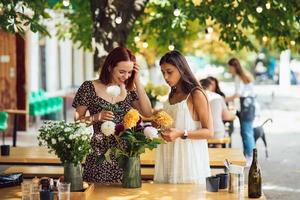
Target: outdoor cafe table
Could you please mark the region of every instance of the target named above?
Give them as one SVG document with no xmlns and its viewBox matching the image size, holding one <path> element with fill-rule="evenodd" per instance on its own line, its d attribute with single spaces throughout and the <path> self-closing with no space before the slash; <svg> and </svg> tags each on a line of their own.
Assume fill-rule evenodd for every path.
<svg viewBox="0 0 300 200">
<path fill-rule="evenodd" d="M 247 194 L 247 187 L 245 187 L 244 193 L 243 197 L 236 194 L 230 193 L 225 189 L 218 192 L 206 192 L 205 185 L 189 184 L 161 184 L 151 183 L 147 182 L 142 184 L 142 188 L 132 189 L 125 189 L 118 185 L 104 185 L 96 184 L 93 192 L 89 195 L 87 199 L 90 200 L 100 199 L 103 200 L 116 200 L 123 199 L 121 200 L 142 199 L 144 200 L 149 199 L 157 199 L 180 200 L 196 200 L 200 199 L 215 200 L 227 200 L 248 199 Z M 1 199 L 6 199 L 13 200 L 21 198 L 21 186 L 15 186 L 17 187 L 3 188 L 0 189 L 0 195 Z M 264 200 L 266 199 L 263 195 L 259 200 Z"/>
<path fill-rule="evenodd" d="M 61 163 L 59 159 L 56 155 L 52 153 L 48 153 L 48 150 L 44 147 L 12 147 L 9 156 L 0 156 L 0 166 L 5 164 L 10 165 L 60 165 Z M 241 149 L 235 148 L 209 148 L 210 167 L 215 168 L 224 168 L 224 160 L 227 159 L 234 164 L 245 166 L 246 162 Z M 141 155 L 141 166 L 154 166 L 155 162 L 155 150 L 151 151 L 146 151 L 146 153 Z"/>
</svg>

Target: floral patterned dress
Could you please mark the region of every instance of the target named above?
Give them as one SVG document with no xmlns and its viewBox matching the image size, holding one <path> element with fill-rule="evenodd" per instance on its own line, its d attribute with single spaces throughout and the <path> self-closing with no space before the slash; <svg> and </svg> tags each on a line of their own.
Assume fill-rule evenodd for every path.
<svg viewBox="0 0 300 200">
<path fill-rule="evenodd" d="M 91 144 L 94 152 L 88 155 L 86 159 L 84 168 L 83 173 L 83 179 L 88 182 L 109 183 L 120 183 L 122 179 L 123 171 L 118 165 L 117 161 L 112 157 L 112 164 L 105 161 L 101 164 L 97 161 L 100 155 L 105 153 L 107 149 L 117 144 L 113 136 L 108 140 L 101 131 L 101 126 L 102 122 L 98 121 L 93 125 L 94 133 L 92 137 Z M 80 87 L 77 92 L 72 105 L 75 108 L 79 106 L 86 106 L 91 115 L 101 112 L 101 110 L 109 105 L 109 102 L 100 97 L 96 95 L 95 89 L 92 81 L 85 81 Z M 122 101 L 116 103 L 119 109 L 117 113 L 114 113 L 114 122 L 117 124 L 121 123 L 125 114 L 132 108 L 132 102 L 139 99 L 135 91 L 128 91 L 126 98 Z"/>
</svg>

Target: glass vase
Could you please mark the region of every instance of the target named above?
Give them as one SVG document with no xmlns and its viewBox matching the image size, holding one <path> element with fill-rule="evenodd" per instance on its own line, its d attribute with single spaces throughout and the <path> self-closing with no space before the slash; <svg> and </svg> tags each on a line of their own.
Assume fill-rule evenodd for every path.
<svg viewBox="0 0 300 200">
<path fill-rule="evenodd" d="M 123 172 L 122 186 L 125 188 L 140 188 L 141 186 L 141 172 L 140 161 L 140 157 L 138 156 L 136 157 L 130 157 L 126 158 L 124 167 Z"/>
<path fill-rule="evenodd" d="M 64 181 L 70 183 L 71 183 L 70 190 L 73 191 L 82 191 L 83 189 L 83 181 L 82 177 L 81 164 L 78 164 L 76 165 L 72 163 L 65 163 L 64 166 Z"/>
</svg>

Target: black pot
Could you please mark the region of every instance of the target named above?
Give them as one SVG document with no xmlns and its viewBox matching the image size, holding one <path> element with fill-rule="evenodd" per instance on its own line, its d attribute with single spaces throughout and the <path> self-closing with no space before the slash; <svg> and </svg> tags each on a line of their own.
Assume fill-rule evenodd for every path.
<svg viewBox="0 0 300 200">
<path fill-rule="evenodd" d="M 218 174 L 215 176 L 220 177 L 219 189 L 226 189 L 228 186 L 228 177 L 229 177 L 227 173 L 220 173 L 222 174 Z"/>
<path fill-rule="evenodd" d="M 214 176 L 209 176 L 211 177 L 207 177 L 206 180 L 206 190 L 210 192 L 218 192 L 219 189 L 220 177 Z"/>
<path fill-rule="evenodd" d="M 1 145 L 1 156 L 8 156 L 10 153 L 10 146 L 8 145 Z"/>
</svg>

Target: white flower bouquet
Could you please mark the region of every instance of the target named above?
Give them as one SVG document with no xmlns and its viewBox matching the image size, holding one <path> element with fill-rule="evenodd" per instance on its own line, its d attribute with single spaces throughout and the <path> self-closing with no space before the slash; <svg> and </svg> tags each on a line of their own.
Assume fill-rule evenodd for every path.
<svg viewBox="0 0 300 200">
<path fill-rule="evenodd" d="M 148 148 L 151 150 L 155 148 L 160 144 L 164 143 L 163 139 L 159 137 L 159 131 L 156 127 L 161 128 L 161 129 L 165 128 L 170 127 L 174 120 L 165 112 L 161 111 L 154 116 L 154 120 L 155 128 L 151 122 L 142 122 L 139 112 L 135 109 L 130 109 L 126 114 L 123 119 L 123 124 L 116 124 L 111 121 L 105 121 L 101 126 L 101 130 L 107 138 L 112 138 L 109 136 L 113 136 L 118 143 L 117 147 L 113 147 L 107 150 L 105 154 L 100 156 L 100 161 L 106 160 L 109 161 L 110 159 L 110 154 L 116 155 L 116 158 L 125 157 L 138 157 L 142 153 L 144 153 L 146 148 Z M 127 147 L 124 149 L 121 144 L 121 141 L 125 142 Z"/>
<path fill-rule="evenodd" d="M 86 127 L 86 124 L 82 123 L 69 123 L 62 121 L 44 121 L 43 126 L 39 129 L 39 133 L 38 138 L 40 146 L 47 146 L 50 152 L 54 152 L 60 159 L 62 163 L 72 163 L 76 165 L 81 163 L 84 159 L 87 154 L 91 152 L 91 147 L 90 142 L 92 134 L 91 129 Z"/>
</svg>

